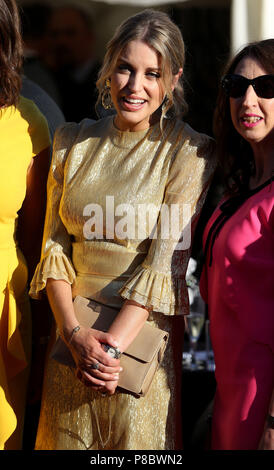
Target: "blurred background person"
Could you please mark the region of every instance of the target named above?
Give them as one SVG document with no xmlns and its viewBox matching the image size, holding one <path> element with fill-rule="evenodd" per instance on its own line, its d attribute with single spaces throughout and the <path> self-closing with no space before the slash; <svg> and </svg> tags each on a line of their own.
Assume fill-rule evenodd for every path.
<svg viewBox="0 0 274 470">
<path fill-rule="evenodd" d="M 63 6 L 54 9 L 49 19 L 47 27 L 47 33 L 50 55 L 50 59 L 48 65 L 54 76 L 61 99 L 61 108 L 67 121 L 74 121 L 78 122 L 85 118 L 89 118 L 98 119 L 94 107 L 97 99 L 96 82 L 99 69 L 99 63 L 96 58 L 95 51 L 95 38 L 93 28 L 93 20 L 87 12 L 76 6 Z"/>
<path fill-rule="evenodd" d="M 214 121 L 219 162 L 224 178 L 226 197 L 213 214 L 206 227 L 204 237 L 204 247 L 206 258 L 201 280 L 201 292 L 208 305 L 210 324 L 210 333 L 215 358 L 217 387 L 214 405 L 212 428 L 212 449 L 217 450 L 239 450 L 274 449 L 274 297 L 273 282 L 274 260 L 274 38 L 248 45 L 227 65 L 219 94 Z"/>
<path fill-rule="evenodd" d="M 31 319 L 30 306 L 27 293 L 28 271 L 31 277 L 40 252 L 46 194 L 46 182 L 50 157 L 50 137 L 46 120 L 33 102 L 20 96 L 23 53 L 18 10 L 14 0 L 0 0 L 0 126 L 1 130 L 0 151 L 0 264 L 0 434 L 0 449 L 21 449 L 26 396 L 31 354 Z"/>
<path fill-rule="evenodd" d="M 46 91 L 42 88 L 36 83 L 24 75 L 22 78 L 22 83 L 21 94 L 25 97 L 32 100 L 45 117 L 46 117 L 49 128 L 51 139 L 52 142 L 53 140 L 56 129 L 65 122 L 65 118 L 61 110 L 57 104 Z"/>
<path fill-rule="evenodd" d="M 48 123 L 52 142 L 56 128 L 65 121 L 64 115 L 60 108 L 60 97 L 55 80 L 47 64 L 51 63 L 50 54 L 46 31 L 48 22 L 52 9 L 48 4 L 42 3 L 36 3 L 22 6 L 19 11 L 20 12 L 24 59 L 23 64 L 23 75 L 21 93 L 24 97 L 33 100 L 39 109 L 46 118 Z"/>
<path fill-rule="evenodd" d="M 45 296 L 42 302 L 38 302 L 32 299 L 30 301 L 32 316 L 32 355 L 31 368 L 27 398 L 24 432 L 23 447 L 32 449 L 35 438 L 38 421 L 42 388 L 43 372 L 43 367 L 52 324 L 52 314 L 46 296 Z M 33 101 L 47 121 L 52 142 L 57 128 L 66 121 L 61 110 L 53 99 L 36 83 L 28 78 L 24 74 L 22 81 L 21 95 Z M 53 150 L 51 145 L 50 152 Z"/>
<path fill-rule="evenodd" d="M 24 56 L 21 95 L 33 101 L 46 119 L 48 124 L 51 140 L 53 140 L 56 129 L 65 122 L 65 118 L 58 104 L 60 104 L 60 97 L 55 80 L 48 66 L 50 61 L 48 44 L 46 32 L 46 27 L 51 11 L 51 7 L 47 4 L 37 2 L 20 8 L 21 25 L 23 40 L 23 50 Z M 52 318 L 51 311 L 46 297 L 38 304 L 35 300 L 30 299 L 30 303 L 32 315 L 32 358 L 27 397 L 23 441 L 23 448 L 33 448 L 38 421 L 42 388 L 43 372 L 43 368 L 52 322 Z"/>
<path fill-rule="evenodd" d="M 55 80 L 49 66 L 51 62 L 47 32 L 47 26 L 51 13 L 52 9 L 48 4 L 42 3 L 34 3 L 36 4 L 24 5 L 20 10 L 24 52 L 24 58 L 23 69 L 24 75 L 34 82 L 47 92 L 52 99 L 60 106 L 61 100 Z"/>
</svg>

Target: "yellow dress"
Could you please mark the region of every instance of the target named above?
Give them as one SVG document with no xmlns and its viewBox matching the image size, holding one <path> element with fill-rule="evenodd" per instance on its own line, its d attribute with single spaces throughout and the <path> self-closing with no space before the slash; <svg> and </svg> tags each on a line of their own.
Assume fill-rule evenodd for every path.
<svg viewBox="0 0 274 470">
<path fill-rule="evenodd" d="M 17 212 L 21 207 L 26 193 L 26 182 L 27 170 L 32 158 L 50 145 L 50 138 L 46 121 L 35 105 L 31 101 L 21 97 L 16 108 L 12 106 L 0 109 L 0 264 L 0 407 L 0 449 L 6 448 L 6 443 L 11 436 L 8 448 L 19 449 L 21 440 L 26 387 L 27 383 L 27 367 L 29 363 L 30 355 L 31 329 L 28 296 L 26 291 L 27 275 L 27 267 L 22 254 L 17 247 L 15 235 Z"/>
<path fill-rule="evenodd" d="M 79 125 L 71 123 L 61 128 L 55 137 L 53 159 L 48 182 L 48 203 L 41 259 L 31 284 L 31 295 L 39 298 L 39 291 L 45 287 L 47 278 L 63 279 L 72 284 L 72 296 L 81 295 L 111 306 L 121 306 L 124 298 L 133 299 L 151 310 L 148 321 L 170 331 L 170 339 L 164 360 L 146 397 L 137 398 L 129 394 L 117 392 L 111 397 L 104 397 L 84 386 L 74 375 L 73 371 L 49 358 L 46 367 L 36 449 L 169 449 L 180 448 L 180 405 L 181 360 L 180 347 L 183 342 L 183 315 L 188 312 L 188 298 L 185 280 L 185 274 L 190 253 L 190 244 L 186 243 L 183 249 L 176 249 L 178 240 L 196 220 L 202 206 L 215 165 L 212 140 L 196 132 L 181 121 L 166 121 L 162 134 L 159 124 L 140 132 L 121 132 L 115 128 L 112 116 L 94 123 L 85 119 Z M 173 203 L 179 207 L 180 229 L 178 238 L 160 236 L 159 208 L 163 202 L 169 209 Z M 157 235 L 152 235 L 151 224 L 145 223 L 144 208 L 156 208 Z M 190 207 L 192 216 L 185 215 Z"/>
</svg>

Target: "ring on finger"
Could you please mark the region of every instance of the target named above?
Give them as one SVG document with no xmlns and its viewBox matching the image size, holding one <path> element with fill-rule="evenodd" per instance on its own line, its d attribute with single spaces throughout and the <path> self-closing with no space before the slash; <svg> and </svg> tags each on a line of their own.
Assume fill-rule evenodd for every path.
<svg viewBox="0 0 274 470">
<path fill-rule="evenodd" d="M 90 369 L 98 370 L 100 365 L 100 364 L 98 361 L 97 363 L 93 363 L 88 366 Z"/>
</svg>

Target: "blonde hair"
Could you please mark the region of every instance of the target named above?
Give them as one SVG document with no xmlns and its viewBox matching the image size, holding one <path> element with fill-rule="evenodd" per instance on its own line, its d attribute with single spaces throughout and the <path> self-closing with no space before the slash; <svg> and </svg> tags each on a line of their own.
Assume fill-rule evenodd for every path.
<svg viewBox="0 0 274 470">
<path fill-rule="evenodd" d="M 173 22 L 166 13 L 150 9 L 146 9 L 124 21 L 117 29 L 113 37 L 108 44 L 102 67 L 100 71 L 96 85 L 98 89 L 99 93 L 97 104 L 101 102 L 101 97 L 105 88 L 106 80 L 110 78 L 119 57 L 121 53 L 128 43 L 135 40 L 141 40 L 158 52 L 162 59 L 162 78 L 166 96 L 165 105 L 165 115 L 180 116 L 184 115 L 187 110 L 187 104 L 184 98 L 184 92 L 182 78 L 180 76 L 172 92 L 173 77 L 184 67 L 185 57 L 185 49 L 182 35 L 179 29 Z"/>
</svg>

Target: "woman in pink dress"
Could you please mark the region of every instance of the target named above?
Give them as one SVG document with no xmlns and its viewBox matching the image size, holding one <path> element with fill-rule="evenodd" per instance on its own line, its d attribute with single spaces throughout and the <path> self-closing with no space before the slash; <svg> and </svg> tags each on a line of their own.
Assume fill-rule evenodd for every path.
<svg viewBox="0 0 274 470">
<path fill-rule="evenodd" d="M 215 357 L 217 386 L 214 404 L 212 428 L 212 449 L 223 450 L 274 449 L 274 285 L 273 281 L 274 263 L 274 38 L 247 45 L 228 65 L 218 97 L 214 124 L 217 141 L 220 164 L 222 168 L 227 190 L 226 196 L 208 222 L 204 235 L 204 249 L 206 260 L 201 279 L 201 293 L 209 308 L 210 332 Z"/>
</svg>

